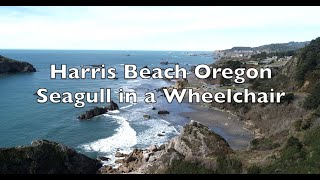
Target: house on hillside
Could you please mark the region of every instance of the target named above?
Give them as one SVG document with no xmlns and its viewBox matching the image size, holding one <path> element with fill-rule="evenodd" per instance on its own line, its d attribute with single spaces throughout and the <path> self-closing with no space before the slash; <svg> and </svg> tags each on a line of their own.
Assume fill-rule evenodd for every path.
<svg viewBox="0 0 320 180">
<path fill-rule="evenodd" d="M 246 64 L 253 65 L 258 65 L 260 63 L 257 61 L 249 61 L 247 62 L 246 63 Z"/>
</svg>

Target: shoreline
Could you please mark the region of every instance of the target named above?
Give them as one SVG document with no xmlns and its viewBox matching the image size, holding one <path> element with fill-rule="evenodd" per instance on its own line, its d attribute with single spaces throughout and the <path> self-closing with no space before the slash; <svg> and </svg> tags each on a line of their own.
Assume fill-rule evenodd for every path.
<svg viewBox="0 0 320 180">
<path fill-rule="evenodd" d="M 184 100 L 181 102 L 187 106 L 189 110 L 186 110 L 178 112 L 177 115 L 183 117 L 188 125 L 192 120 L 198 122 L 209 128 L 213 132 L 223 137 L 228 143 L 232 150 L 236 151 L 240 150 L 244 150 L 249 149 L 250 141 L 255 138 L 254 133 L 250 129 L 246 129 L 246 121 L 241 121 L 238 116 L 228 111 L 223 110 L 216 107 L 211 107 L 207 104 L 202 102 L 200 103 L 189 103 Z M 116 168 L 121 165 L 116 161 L 121 161 L 122 157 L 115 157 L 113 163 L 104 164 Z M 201 83 L 201 80 L 193 79 L 188 85 L 192 85 Z M 167 88 L 171 88 L 176 86 L 178 80 L 173 80 Z M 179 135 L 178 135 L 165 141 L 162 145 L 166 144 Z M 147 148 L 143 148 L 142 151 L 146 151 L 150 145 L 155 147 L 156 143 L 151 143 Z M 205 91 L 201 87 L 195 90 L 198 91 Z M 120 153 L 128 154 L 128 152 L 120 151 L 116 151 Z M 181 133 L 179 129 L 176 128 L 179 134 Z M 185 123 L 180 126 L 184 127 Z M 192 74 L 188 77 L 192 78 Z M 158 88 L 161 89 L 161 87 Z M 187 98 L 187 96 L 184 97 Z"/>
<path fill-rule="evenodd" d="M 238 150 L 245 149 L 249 147 L 250 142 L 254 137 L 253 133 L 249 130 L 245 128 L 245 122 L 241 121 L 237 116 L 225 111 L 214 108 L 210 108 L 206 107 L 202 104 L 190 104 L 190 108 L 196 111 L 192 112 L 184 112 L 179 114 L 186 118 L 187 118 L 191 121 L 192 120 L 199 122 L 208 127 L 212 131 L 222 136 L 229 143 L 230 147 L 234 150 Z"/>
<path fill-rule="evenodd" d="M 247 121 L 241 121 L 239 117 L 234 113 L 216 107 L 212 107 L 208 104 L 203 102 L 197 103 L 186 103 L 187 95 L 182 102 L 189 104 L 189 108 L 194 110 L 194 112 L 183 112 L 179 114 L 186 118 L 187 118 L 191 121 L 192 120 L 197 121 L 208 127 L 212 131 L 222 136 L 229 144 L 232 149 L 237 150 L 246 149 L 250 146 L 250 141 L 256 137 L 254 131 L 247 128 Z M 192 72 L 188 77 L 188 83 L 187 88 L 192 88 L 196 92 L 201 92 L 205 91 L 202 86 L 202 85 L 207 83 L 205 83 L 199 79 L 196 78 Z M 194 87 L 200 85 L 201 86 L 196 88 Z"/>
</svg>

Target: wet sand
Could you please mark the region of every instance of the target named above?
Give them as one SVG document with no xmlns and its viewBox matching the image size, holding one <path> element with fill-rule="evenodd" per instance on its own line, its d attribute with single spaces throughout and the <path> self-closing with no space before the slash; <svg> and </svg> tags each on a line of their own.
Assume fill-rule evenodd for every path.
<svg viewBox="0 0 320 180">
<path fill-rule="evenodd" d="M 190 108 L 194 110 L 193 112 L 186 112 L 180 113 L 182 116 L 190 120 L 194 120 L 199 122 L 208 127 L 214 132 L 221 136 L 229 143 L 230 147 L 234 150 L 246 149 L 249 145 L 251 140 L 255 138 L 252 131 L 245 128 L 246 126 L 245 122 L 241 121 L 238 117 L 228 112 L 219 110 L 211 107 L 207 104 L 203 102 L 197 103 L 188 103 L 188 92 L 184 97 L 183 102 L 189 104 Z M 188 86 L 184 88 L 192 88 L 194 92 L 198 92 L 201 94 L 207 91 L 203 87 L 207 85 L 203 80 L 199 79 L 192 73 L 188 75 Z M 195 102 L 195 99 L 192 100 Z"/>
<path fill-rule="evenodd" d="M 244 129 L 244 122 L 240 121 L 238 117 L 231 114 L 227 112 L 222 111 L 213 109 L 209 109 L 202 105 L 193 105 L 190 107 L 196 111 L 194 112 L 187 112 L 181 113 L 181 115 L 191 120 L 197 121 L 210 128 L 211 130 L 220 135 L 228 142 L 232 149 L 236 150 L 243 149 L 247 148 L 250 142 L 250 140 L 254 138 L 253 134 L 248 130 Z"/>
</svg>

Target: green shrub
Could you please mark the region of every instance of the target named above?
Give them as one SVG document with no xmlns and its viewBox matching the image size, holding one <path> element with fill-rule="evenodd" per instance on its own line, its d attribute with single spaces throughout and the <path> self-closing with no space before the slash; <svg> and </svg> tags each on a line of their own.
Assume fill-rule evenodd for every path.
<svg viewBox="0 0 320 180">
<path fill-rule="evenodd" d="M 292 93 L 286 93 L 286 95 L 281 97 L 280 100 L 281 103 L 285 103 L 285 102 L 289 104 L 294 100 L 294 94 Z"/>
<path fill-rule="evenodd" d="M 286 146 L 281 150 L 280 157 L 274 162 L 267 166 L 263 168 L 262 169 L 262 173 L 301 173 L 305 171 L 305 167 L 301 167 L 301 164 L 304 160 L 306 156 L 306 153 L 301 142 L 296 138 L 291 136 L 287 141 Z"/>
<path fill-rule="evenodd" d="M 287 141 L 286 147 L 294 147 L 298 149 L 301 149 L 302 147 L 302 145 L 298 138 L 292 136 L 291 135 Z"/>
<path fill-rule="evenodd" d="M 216 173 L 221 174 L 229 174 L 234 173 L 238 174 L 242 172 L 242 164 L 239 160 L 223 156 L 219 156 L 217 159 L 217 168 Z"/>
<path fill-rule="evenodd" d="M 254 165 L 252 166 L 247 169 L 247 173 L 250 174 L 260 174 L 262 169 L 261 168 L 261 167 Z"/>
<path fill-rule="evenodd" d="M 320 106 L 314 111 L 313 116 L 316 118 L 320 117 Z"/>
<path fill-rule="evenodd" d="M 306 98 L 303 105 L 304 105 L 304 108 L 309 109 L 317 109 L 319 107 L 320 103 L 320 82 L 317 82 L 312 89 L 309 96 Z"/>
<path fill-rule="evenodd" d="M 261 168 L 261 173 L 291 173 L 289 174 L 296 173 L 320 173 L 320 126 L 316 126 L 318 127 L 311 128 L 305 132 L 305 135 L 301 142 L 298 138 L 292 137 L 288 139 L 286 144 L 280 153 L 280 157 L 275 159 L 272 163 L 268 165 Z"/>
<path fill-rule="evenodd" d="M 171 166 L 166 169 L 165 174 L 211 174 L 216 172 L 210 169 L 206 169 L 203 165 L 198 162 L 191 162 L 183 160 L 177 161 L 179 160 L 174 160 L 176 161 L 173 161 Z"/>
<path fill-rule="evenodd" d="M 298 60 L 296 68 L 296 79 L 299 84 L 300 82 L 300 85 L 303 85 L 306 75 L 313 71 L 317 66 L 319 64 L 320 54 L 320 38 L 318 38 L 316 39 L 311 41 L 306 47 L 302 48 L 299 54 L 298 55 Z"/>
<path fill-rule="evenodd" d="M 310 118 L 308 119 L 307 119 L 304 121 L 303 122 L 301 126 L 301 129 L 305 130 L 309 129 L 312 125 L 313 124 L 313 120 Z"/>
<path fill-rule="evenodd" d="M 296 131 L 300 131 L 301 130 L 302 120 L 300 119 L 296 121 L 293 123 L 293 125 Z"/>
<path fill-rule="evenodd" d="M 253 139 L 250 143 L 251 145 L 251 149 L 254 150 L 269 150 L 274 149 L 280 147 L 280 144 L 279 143 L 275 143 L 271 140 L 273 139 L 267 138 L 255 138 L 257 139 Z"/>
<path fill-rule="evenodd" d="M 274 74 L 271 76 L 274 78 L 268 79 L 259 79 L 259 78 L 254 80 L 250 88 L 253 90 L 263 92 L 270 92 L 272 88 L 275 91 L 280 91 L 286 88 L 289 81 L 289 79 L 286 75 L 280 74 L 276 72 L 273 71 Z M 292 96 L 291 98 L 293 98 Z"/>
<path fill-rule="evenodd" d="M 235 69 L 243 67 L 243 66 L 242 62 L 238 61 L 227 61 L 223 63 L 222 68 L 229 68 L 233 70 L 234 72 Z"/>
</svg>

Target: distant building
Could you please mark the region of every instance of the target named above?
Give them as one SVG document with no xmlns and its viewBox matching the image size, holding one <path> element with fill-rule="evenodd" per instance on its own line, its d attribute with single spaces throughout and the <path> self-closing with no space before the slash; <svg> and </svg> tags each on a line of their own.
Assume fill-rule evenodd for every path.
<svg viewBox="0 0 320 180">
<path fill-rule="evenodd" d="M 247 62 L 246 63 L 246 64 L 253 65 L 258 65 L 260 63 L 256 61 L 249 61 Z"/>
</svg>

